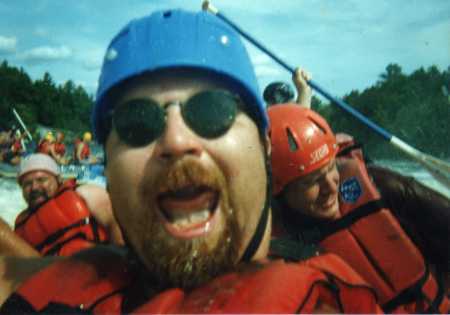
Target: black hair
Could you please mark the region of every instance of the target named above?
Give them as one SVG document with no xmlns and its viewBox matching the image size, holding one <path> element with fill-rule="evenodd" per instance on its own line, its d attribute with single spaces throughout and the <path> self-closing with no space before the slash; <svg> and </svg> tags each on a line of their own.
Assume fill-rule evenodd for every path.
<svg viewBox="0 0 450 315">
<path fill-rule="evenodd" d="M 294 92 L 292 88 L 289 83 L 278 81 L 270 84 L 264 89 L 263 96 L 264 99 L 268 105 L 280 104 L 287 103 L 292 101 L 294 97 Z"/>
</svg>

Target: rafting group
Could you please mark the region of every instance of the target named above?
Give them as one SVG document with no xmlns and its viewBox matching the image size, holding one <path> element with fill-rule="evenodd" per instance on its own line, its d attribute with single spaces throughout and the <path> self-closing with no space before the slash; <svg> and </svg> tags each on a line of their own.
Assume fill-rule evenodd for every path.
<svg viewBox="0 0 450 315">
<path fill-rule="evenodd" d="M 13 127 L 0 132 L 0 162 L 12 165 L 19 165 L 23 157 L 31 153 L 30 150 L 39 153 L 47 154 L 53 158 L 59 165 L 76 164 L 93 164 L 97 163 L 97 158 L 91 154 L 90 142 L 92 141 L 92 134 L 87 131 L 81 137 L 76 137 L 73 143 L 73 150 L 72 154 L 66 151 L 65 136 L 62 131 L 56 131 L 55 136 L 51 130 L 47 132 L 39 141 L 34 150 L 31 145 L 27 145 L 26 132 L 22 133 L 18 127 L 12 126 Z"/>
<path fill-rule="evenodd" d="M 333 131 L 323 117 L 311 109 L 310 74 L 297 68 L 292 78 L 298 97 L 289 88 L 289 83 L 276 82 L 260 92 L 254 69 L 239 33 L 214 13 L 177 10 L 155 12 L 130 22 L 112 40 L 106 51 L 92 114 L 94 135 L 104 149 L 107 190 L 92 184 L 80 184 L 73 180 L 62 180 L 57 162 L 49 154 L 35 153 L 21 160 L 17 176 L 27 207 L 18 216 L 12 229 L 0 220 L 0 301 L 2 313 L 103 314 L 306 313 L 448 313 L 450 309 L 449 240 L 450 200 L 409 177 L 366 162 L 361 144 L 351 136 Z"/>
</svg>

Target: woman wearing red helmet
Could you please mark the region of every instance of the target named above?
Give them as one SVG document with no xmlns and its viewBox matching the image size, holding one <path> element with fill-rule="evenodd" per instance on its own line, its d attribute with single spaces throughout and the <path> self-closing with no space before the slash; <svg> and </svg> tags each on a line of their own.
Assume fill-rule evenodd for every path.
<svg viewBox="0 0 450 315">
<path fill-rule="evenodd" d="M 361 150 L 349 136 L 338 136 L 338 141 L 325 120 L 312 110 L 295 104 L 282 104 L 268 108 L 272 149 L 271 156 L 275 202 L 277 210 L 274 215 L 275 227 L 272 251 L 274 255 L 294 252 L 291 247 L 304 248 L 312 244 L 318 244 L 325 249 L 341 256 L 375 288 L 381 304 L 387 312 L 417 313 L 422 312 L 448 312 L 449 304 L 441 278 L 448 270 L 448 249 L 442 239 L 448 239 L 448 227 L 433 218 L 447 219 L 450 202 L 412 179 L 382 168 L 370 168 L 370 174 L 366 168 Z M 425 220 L 410 220 L 414 216 Z M 405 213 L 408 225 L 404 224 Z M 417 221 L 425 222 L 418 226 Z M 428 224 L 433 221 L 432 229 Z M 379 184 L 380 192 L 375 185 Z"/>
</svg>

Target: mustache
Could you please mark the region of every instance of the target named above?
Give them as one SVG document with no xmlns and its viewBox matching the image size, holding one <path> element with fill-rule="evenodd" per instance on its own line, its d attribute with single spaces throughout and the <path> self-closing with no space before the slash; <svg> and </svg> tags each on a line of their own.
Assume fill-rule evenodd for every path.
<svg viewBox="0 0 450 315">
<path fill-rule="evenodd" d="M 226 183 L 223 173 L 216 167 L 206 167 L 197 160 L 191 157 L 187 157 L 180 160 L 176 161 L 155 178 L 154 182 L 150 184 L 153 188 L 152 189 L 157 194 L 172 192 L 191 186 L 201 187 L 201 186 L 210 188 L 216 190 L 220 190 L 224 188 Z"/>
<path fill-rule="evenodd" d="M 29 195 L 29 199 L 31 200 L 35 200 L 41 197 L 45 197 L 43 198 L 48 199 L 49 197 L 46 191 L 40 190 L 34 190 L 36 191 L 32 191 Z"/>
</svg>

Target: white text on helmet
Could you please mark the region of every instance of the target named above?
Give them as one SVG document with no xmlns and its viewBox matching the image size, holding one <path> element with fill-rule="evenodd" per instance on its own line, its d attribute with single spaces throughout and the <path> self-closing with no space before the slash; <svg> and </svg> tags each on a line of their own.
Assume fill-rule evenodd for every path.
<svg viewBox="0 0 450 315">
<path fill-rule="evenodd" d="M 325 157 L 329 152 L 329 149 L 327 144 L 324 144 L 310 154 L 311 161 L 310 164 L 311 165 L 319 161 Z"/>
</svg>

